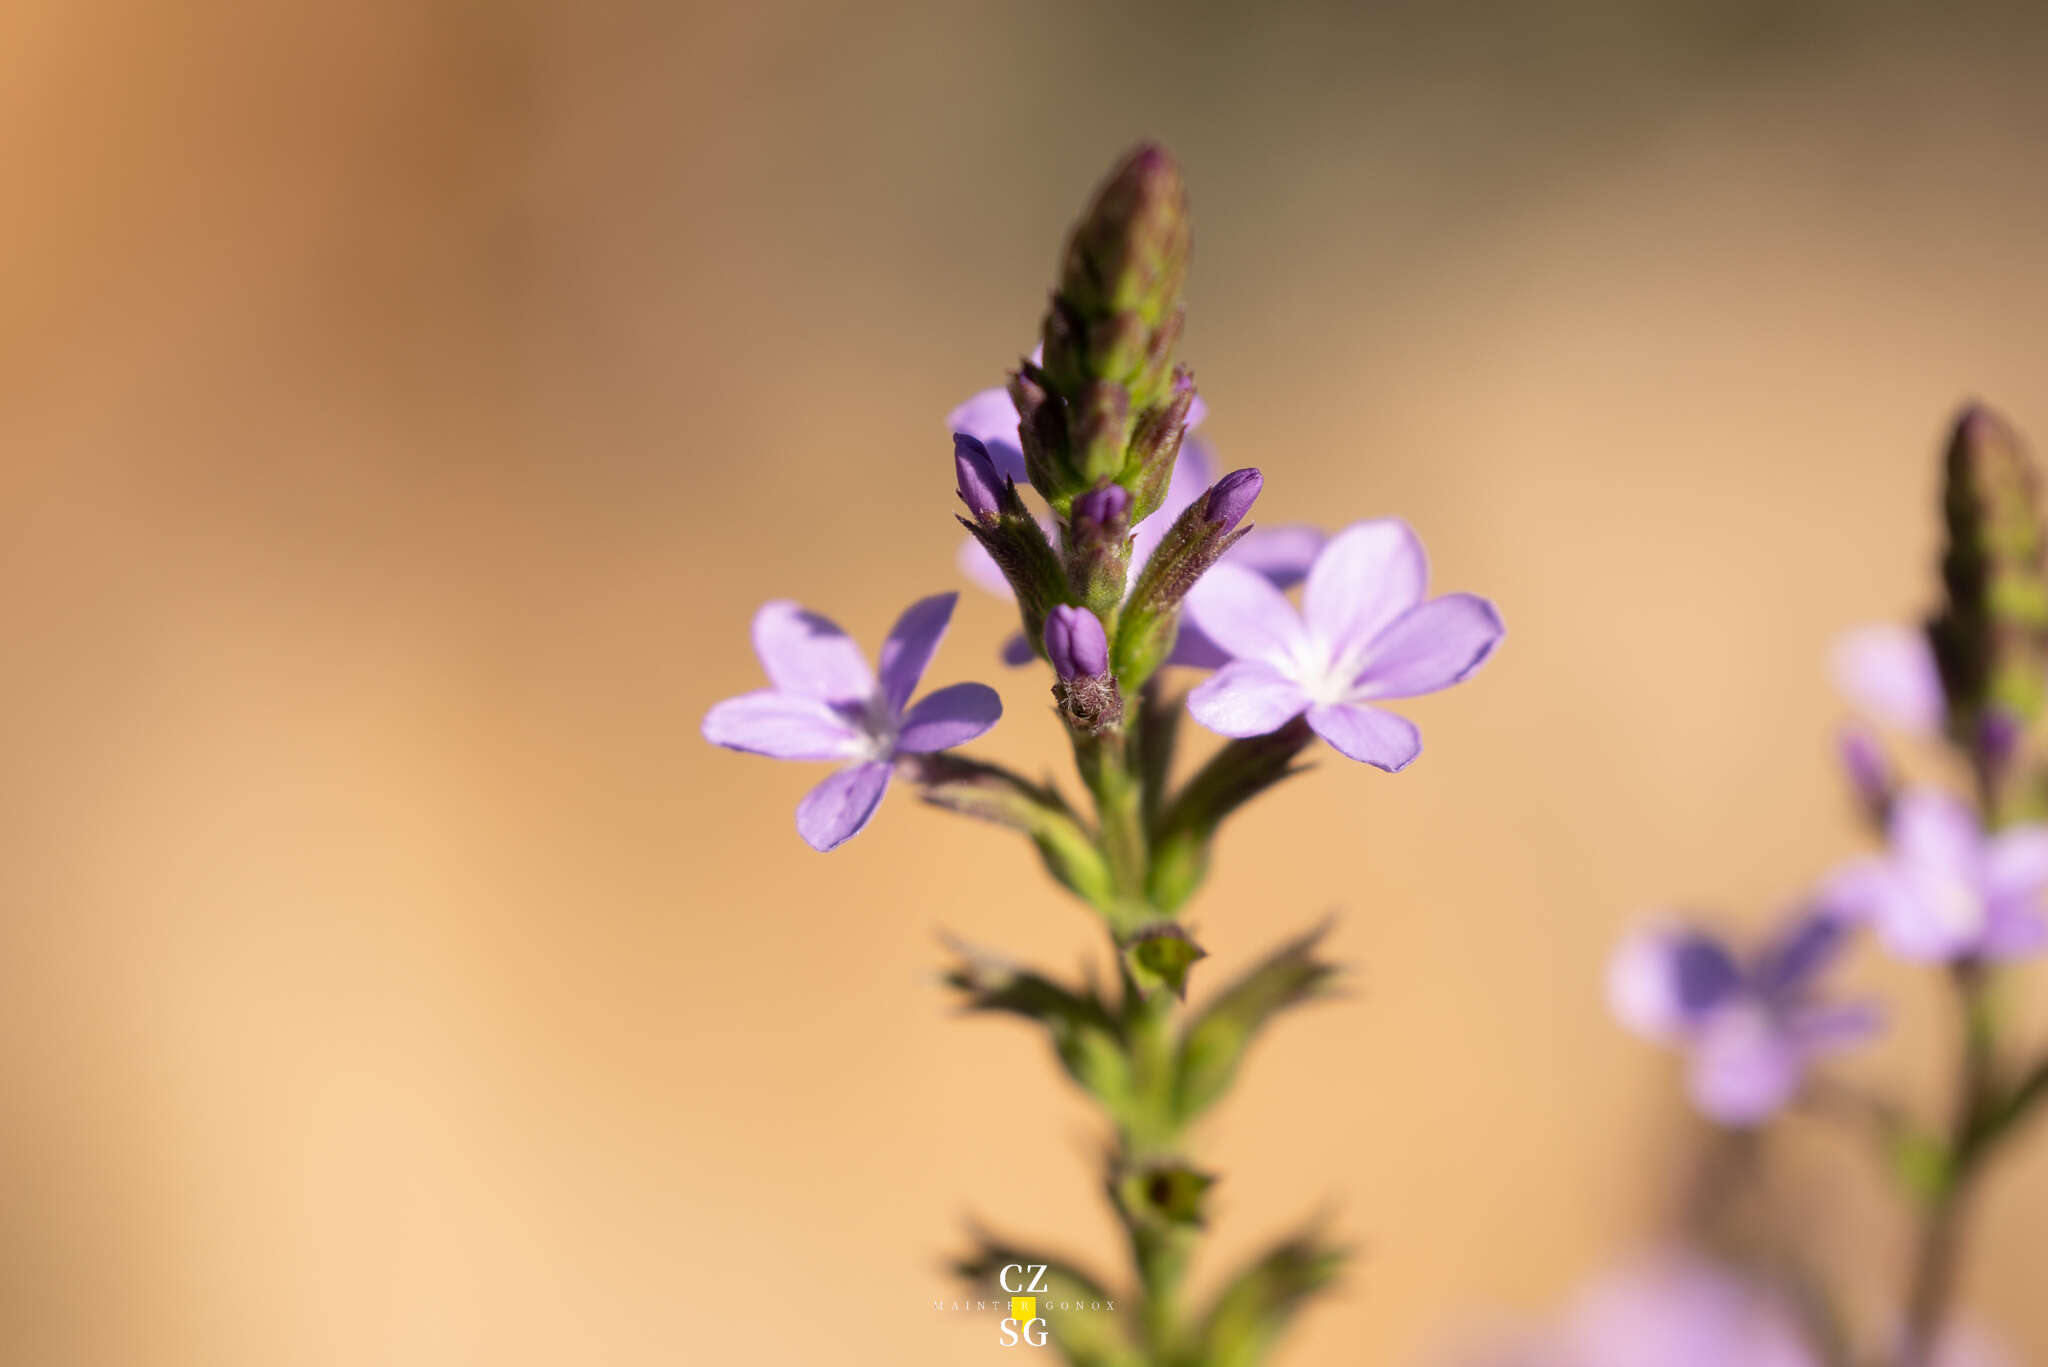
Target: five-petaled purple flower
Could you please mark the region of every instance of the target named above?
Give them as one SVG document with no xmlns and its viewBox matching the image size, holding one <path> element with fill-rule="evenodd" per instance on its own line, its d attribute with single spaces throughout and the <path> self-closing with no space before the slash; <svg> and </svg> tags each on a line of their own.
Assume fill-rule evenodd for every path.
<svg viewBox="0 0 2048 1367">
<path fill-rule="evenodd" d="M 2011 826 L 1988 836 L 1974 811 L 1963 800 L 1936 788 L 1909 790 L 1894 801 L 1890 811 L 1887 853 L 1855 859 L 1830 878 L 1825 894 L 1840 911 L 1869 920 L 1897 956 L 1917 961 L 2002 960 L 2033 954 L 2048 945 L 2048 923 L 2041 914 L 2042 893 L 2048 886 L 2048 827 L 2032 824 Z"/>
<path fill-rule="evenodd" d="M 1133 583 L 1179 514 L 1208 491 L 1215 478 L 1215 461 L 1204 444 L 1191 435 L 1207 412 L 1199 395 L 1191 408 L 1188 423 L 1190 435 L 1184 442 L 1159 507 L 1133 529 L 1128 583 Z M 1223 560 L 1258 572 L 1283 590 L 1300 583 L 1325 540 L 1321 531 L 1303 524 L 1253 529 L 1227 552 Z M 981 441 L 996 473 L 1027 485 L 1018 433 L 1018 413 L 1006 390 L 995 388 L 979 392 L 948 414 L 949 429 Z M 1212 670 L 1228 663 L 1229 657 L 1184 617 L 1169 663 Z M 957 562 L 963 574 L 980 588 L 1008 598 L 1013 590 L 981 544 L 970 537 L 962 545 Z M 1003 662 L 1016 667 L 1034 658 L 1033 645 L 1019 632 L 1006 640 L 1002 653 Z M 962 489 L 976 489 L 978 478 L 962 482 Z"/>
<path fill-rule="evenodd" d="M 1411 722 L 1372 704 L 1442 690 L 1469 676 L 1488 656 L 1504 632 L 1499 617 L 1487 600 L 1462 592 L 1426 600 L 1427 560 L 1415 534 L 1397 518 L 1357 523 L 1329 539 L 1307 573 L 1300 613 L 1269 580 L 1225 559 L 1198 581 L 1186 599 L 1186 613 L 1208 639 L 1236 658 L 1189 694 L 1189 712 L 1202 724 L 1228 737 L 1270 734 L 1304 712 L 1311 727 L 1342 754 L 1392 772 L 1403 768 L 1421 751 L 1420 733 Z"/>
<path fill-rule="evenodd" d="M 760 608 L 753 622 L 753 644 L 773 687 L 720 702 L 705 715 L 704 738 L 727 748 L 784 759 L 847 762 L 804 796 L 797 809 L 798 832 L 817 850 L 831 850 L 863 829 L 884 797 L 897 756 L 935 752 L 962 744 L 984 734 L 1001 717 L 1001 700 L 986 684 L 960 683 L 934 691 L 913 705 L 909 702 L 947 627 L 958 595 L 948 592 L 919 600 L 904 611 L 880 649 L 879 670 L 872 674 L 860 649 L 836 624 L 789 601 L 773 601 Z"/>
<path fill-rule="evenodd" d="M 1860 1042 L 1876 1030 L 1880 1018 L 1868 1005 L 1828 1005 L 1814 1000 L 1816 981 L 1844 946 L 1851 924 L 1829 906 L 1803 912 L 1788 929 L 1744 964 L 1720 940 L 1700 929 L 1664 919 L 1625 937 L 1611 960 L 1607 982 L 1610 1007 L 1625 1025 L 1649 1039 L 1682 1047 L 1689 1056 L 1689 1092 L 1698 1109 L 1725 1126 L 1748 1127 L 1765 1120 L 1795 1096 L 1811 1059 Z"/>
</svg>

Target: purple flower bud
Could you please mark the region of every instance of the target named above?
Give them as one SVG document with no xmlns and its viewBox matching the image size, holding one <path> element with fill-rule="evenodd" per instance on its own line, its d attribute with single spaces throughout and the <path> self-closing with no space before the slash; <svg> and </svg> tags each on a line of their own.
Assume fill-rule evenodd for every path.
<svg viewBox="0 0 2048 1367">
<path fill-rule="evenodd" d="M 1254 467 L 1231 472 L 1218 481 L 1208 492 L 1204 513 L 1205 520 L 1226 533 L 1234 529 L 1250 509 L 1262 488 L 1263 480 L 1260 471 Z"/>
<path fill-rule="evenodd" d="M 1084 608 L 1060 604 L 1050 610 L 1045 623 L 1044 640 L 1048 657 L 1059 677 L 1066 680 L 1098 677 L 1108 672 L 1108 644 L 1103 627 L 1095 615 Z"/>
<path fill-rule="evenodd" d="M 1077 522 L 1096 527 L 1114 525 L 1127 517 L 1131 506 L 1131 495 L 1120 486 L 1112 484 L 1083 494 L 1076 498 L 1072 506 L 1072 513 Z"/>
<path fill-rule="evenodd" d="M 959 496 L 974 518 L 979 521 L 991 520 L 999 516 L 1004 483 L 982 442 L 964 433 L 954 433 L 957 486 Z"/>
<path fill-rule="evenodd" d="M 1895 784 L 1889 762 L 1880 742 L 1868 728 L 1852 723 L 1841 728 L 1838 738 L 1839 759 L 1844 772 L 1859 801 L 1871 812 L 1881 815 L 1888 809 Z"/>
</svg>

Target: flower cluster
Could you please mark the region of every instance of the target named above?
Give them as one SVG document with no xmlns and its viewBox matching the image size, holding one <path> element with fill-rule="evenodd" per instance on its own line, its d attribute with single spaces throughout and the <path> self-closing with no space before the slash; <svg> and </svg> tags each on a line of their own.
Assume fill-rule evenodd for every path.
<svg viewBox="0 0 2048 1367">
<path fill-rule="evenodd" d="M 1385 704 L 1446 688 L 1472 675 L 1503 635 L 1495 608 L 1472 594 L 1429 595 L 1426 557 L 1413 530 L 1394 518 L 1358 521 L 1331 534 L 1302 525 L 1255 529 L 1249 518 L 1266 482 L 1260 468 L 1220 469 L 1200 429 L 1207 411 L 1178 352 L 1190 238 L 1184 188 L 1172 158 L 1150 145 L 1133 151 L 1105 182 L 1069 239 L 1037 346 L 998 387 L 974 395 L 950 413 L 952 484 L 967 537 L 958 562 L 967 579 L 1012 603 L 1019 625 L 1000 653 L 1011 667 L 1041 662 L 1087 804 L 1077 805 L 1055 786 L 956 751 L 998 722 L 1002 704 L 989 686 L 964 682 L 914 697 L 955 607 L 951 593 L 913 603 L 887 637 L 874 670 L 837 625 L 791 602 L 771 602 L 756 615 L 753 643 L 771 687 L 715 704 L 703 720 L 706 739 L 737 751 L 839 765 L 798 804 L 798 833 L 817 850 L 834 849 L 867 826 L 894 777 L 913 784 L 928 804 L 1013 828 L 1027 837 L 1052 877 L 1101 915 L 1116 959 L 1116 991 L 1073 985 L 968 949 L 947 978 L 970 1009 L 1022 1016 L 1045 1030 L 1069 1076 L 1101 1107 L 1114 1132 L 1103 1186 L 1130 1238 L 1136 1286 L 1121 1293 L 1139 1312 L 1120 1324 L 1054 1322 L 1054 1337 L 1075 1363 L 1255 1362 L 1296 1307 L 1333 1275 L 1341 1256 L 1314 1232 L 1283 1239 L 1228 1282 L 1206 1315 L 1182 1306 L 1177 1289 L 1213 1178 L 1186 1156 L 1185 1128 L 1227 1089 L 1251 1040 L 1281 1011 L 1323 995 L 1334 973 L 1313 933 L 1289 942 L 1184 1014 L 1190 970 L 1207 955 L 1176 915 L 1200 884 L 1224 819 L 1299 769 L 1296 757 L 1319 736 L 1340 754 L 1390 772 L 1409 766 L 1422 748 L 1416 727 Z M 1062 1260 L 982 1241 L 960 1270 L 978 1280 L 1013 1262 L 1037 1263 L 1078 1301 L 1103 1299 L 1100 1280 Z M 1182 713 L 1226 739 L 1191 773 L 1175 763 Z"/>
<path fill-rule="evenodd" d="M 1944 457 L 1942 601 L 1923 627 L 1871 626 L 1845 634 L 1831 654 L 1834 680 L 1860 715 L 1841 734 L 1841 761 L 1857 806 L 1884 846 L 1819 878 L 1784 926 L 1757 951 L 1740 955 L 1706 927 L 1666 914 L 1627 935 L 1609 962 L 1608 995 L 1613 1012 L 1629 1029 L 1685 1051 L 1691 1100 L 1706 1117 L 1735 1131 L 1755 1130 L 1806 1097 L 1817 1114 L 1846 1118 L 1873 1137 L 1898 1180 L 1924 1211 L 1924 1226 L 1894 1345 L 1881 1360 L 1898 1367 L 1967 1360 L 1944 1332 L 1966 1196 L 2026 1116 L 2048 1096 L 2048 1051 L 2014 1061 L 1992 984 L 2001 966 L 2048 950 L 2048 824 L 2048 754 L 2038 740 L 2048 688 L 2048 575 L 2033 470 L 2010 429 L 1988 410 L 1972 407 L 1957 418 Z M 1822 986 L 1847 945 L 1866 933 L 1901 961 L 1938 968 L 1956 999 L 1961 1024 L 1954 1113 L 1945 1125 L 1922 1126 L 1904 1106 L 1838 1080 L 1812 1087 L 1814 1064 L 1877 1033 L 1881 1015 L 1872 1004 L 1834 1001 Z M 1783 1348 L 1743 1350 L 1739 1361 L 1831 1362 L 1796 1337 Z M 1968 779 L 1966 792 L 1941 782 L 1907 783 L 1900 772 L 1945 764 Z M 1610 1358 L 1597 1348 L 1566 1360 L 1652 1362 L 1655 1353 Z M 1923 752 L 1901 766 L 1892 750 L 1901 741 Z M 1723 1361 L 1712 1354 L 1671 1361 Z"/>
</svg>

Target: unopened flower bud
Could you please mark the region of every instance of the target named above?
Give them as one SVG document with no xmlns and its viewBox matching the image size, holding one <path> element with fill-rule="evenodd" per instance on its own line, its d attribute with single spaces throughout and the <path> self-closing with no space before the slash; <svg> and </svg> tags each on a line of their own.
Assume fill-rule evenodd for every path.
<svg viewBox="0 0 2048 1367">
<path fill-rule="evenodd" d="M 983 443 L 963 433 L 955 433 L 954 437 L 957 486 L 958 495 L 976 522 L 992 523 L 1000 516 L 1006 483 L 998 473 Z"/>
<path fill-rule="evenodd" d="M 1108 643 L 1102 624 L 1092 612 L 1070 605 L 1060 605 L 1051 609 L 1046 618 L 1044 635 L 1047 657 L 1061 679 L 1070 681 L 1101 676 L 1108 671 Z"/>
<path fill-rule="evenodd" d="M 1869 728 L 1855 722 L 1843 726 L 1838 736 L 1838 755 L 1844 773 L 1864 813 L 1882 828 L 1887 820 L 1896 785 L 1890 763 L 1879 740 Z"/>
<path fill-rule="evenodd" d="M 1261 472 L 1255 468 L 1245 468 L 1228 473 L 1208 491 L 1204 501 L 1204 519 L 1221 533 L 1228 533 L 1238 526 L 1262 490 L 1263 480 Z"/>
<path fill-rule="evenodd" d="M 1113 528 L 1126 525 L 1131 504 L 1131 495 L 1119 485 L 1109 485 L 1080 495 L 1074 501 L 1072 515 L 1077 525 L 1086 528 Z"/>
<path fill-rule="evenodd" d="M 2036 475 L 2015 434 L 1994 412 L 1973 405 L 1958 415 L 1946 454 L 1943 504 L 1948 536 L 1940 566 L 1947 599 L 1929 630 L 1950 708 L 1950 731 L 1962 745 L 1976 745 L 1985 713 L 1997 708 L 2024 726 L 2041 710 L 2044 666 L 2048 664 L 2048 581 L 2044 581 L 2042 536 L 2036 503 Z"/>
<path fill-rule="evenodd" d="M 1139 687 L 1167 659 L 1177 634 L 1180 604 L 1195 583 L 1250 528 L 1242 521 L 1263 486 L 1260 471 L 1248 467 L 1225 476 L 1182 512 L 1150 555 L 1121 612 L 1114 655 L 1116 676 L 1129 688 Z"/>
</svg>

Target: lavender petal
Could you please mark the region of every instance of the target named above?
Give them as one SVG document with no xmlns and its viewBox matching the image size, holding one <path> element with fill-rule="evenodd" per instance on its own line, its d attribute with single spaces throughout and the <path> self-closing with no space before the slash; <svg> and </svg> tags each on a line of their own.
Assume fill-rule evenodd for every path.
<svg viewBox="0 0 2048 1367">
<path fill-rule="evenodd" d="M 988 731 L 1002 715 L 1001 700 L 994 690 L 983 684 L 969 682 L 938 689 L 917 701 L 904 715 L 895 748 L 900 753 L 930 753 L 966 743 Z"/>
<path fill-rule="evenodd" d="M 1303 598 L 1303 617 L 1311 634 L 1329 644 L 1334 654 L 1365 645 L 1423 599 L 1427 581 L 1427 562 L 1419 541 L 1405 522 L 1391 518 L 1356 523 L 1332 537 L 1308 573 Z"/>
<path fill-rule="evenodd" d="M 872 762 L 843 768 L 817 784 L 799 803 L 796 815 L 797 829 L 804 840 L 818 851 L 830 851 L 861 831 L 869 822 L 887 790 L 892 770 L 887 762 Z"/>
<path fill-rule="evenodd" d="M 1422 749 L 1419 730 L 1404 717 L 1359 703 L 1313 705 L 1308 712 L 1309 725 L 1339 753 L 1391 773 L 1401 771 L 1417 757 Z"/>
<path fill-rule="evenodd" d="M 1406 698 L 1447 688 L 1469 676 L 1487 659 L 1505 632 L 1497 612 L 1489 601 L 1470 594 L 1451 594 L 1425 602 L 1401 615 L 1371 643 L 1354 687 L 1361 698 Z"/>
<path fill-rule="evenodd" d="M 892 715 L 899 715 L 915 691 L 948 626 L 958 595 L 950 592 L 919 599 L 903 612 L 880 648 L 878 666 L 883 696 Z"/>
<path fill-rule="evenodd" d="M 1244 737 L 1270 734 L 1307 708 L 1309 701 L 1294 682 L 1264 662 L 1241 660 L 1231 663 L 1194 688 L 1188 696 L 1188 712 L 1202 725 L 1225 736 Z"/>
<path fill-rule="evenodd" d="M 780 691 L 835 704 L 861 705 L 873 694 L 874 682 L 863 654 L 849 636 L 832 621 L 791 601 L 779 600 L 762 605 L 755 617 L 752 630 L 754 647 L 769 678 Z"/>
<path fill-rule="evenodd" d="M 788 760 L 836 760 L 859 753 L 865 737 L 840 711 L 817 699 L 771 690 L 764 690 L 721 701 L 708 711 L 700 728 L 706 741 L 731 749 Z"/>
</svg>

